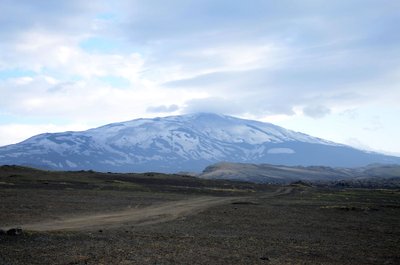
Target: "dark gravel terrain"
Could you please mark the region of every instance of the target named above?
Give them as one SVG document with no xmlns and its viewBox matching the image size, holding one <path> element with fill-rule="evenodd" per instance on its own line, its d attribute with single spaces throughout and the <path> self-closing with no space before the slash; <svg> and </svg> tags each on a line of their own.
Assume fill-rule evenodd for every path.
<svg viewBox="0 0 400 265">
<path fill-rule="evenodd" d="M 55 172 L 39 171 L 18 167 L 0 167 L 0 228 L 22 227 L 22 233 L 15 235 L 0 234 L 0 264 L 200 264 L 400 264 L 400 191 L 383 189 L 355 189 L 312 187 L 300 184 L 279 187 L 236 182 L 200 180 L 185 176 L 150 173 L 146 174 L 104 174 L 92 172 Z M 195 211 L 188 211 L 169 219 L 166 211 L 155 223 L 126 222 L 118 224 L 99 226 L 49 231 L 37 231 L 24 229 L 25 224 L 64 220 L 65 218 L 112 213 L 134 209 L 145 211 L 161 205 L 195 201 L 204 196 L 220 203 L 201 206 Z"/>
</svg>

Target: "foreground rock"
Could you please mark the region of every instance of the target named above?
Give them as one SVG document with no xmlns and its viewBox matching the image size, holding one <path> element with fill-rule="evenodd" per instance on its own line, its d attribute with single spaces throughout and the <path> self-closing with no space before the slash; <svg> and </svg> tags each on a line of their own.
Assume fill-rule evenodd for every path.
<svg viewBox="0 0 400 265">
<path fill-rule="evenodd" d="M 22 229 L 20 228 L 12 228 L 8 230 L 7 231 L 2 229 L 0 229 L 0 236 L 8 235 L 9 236 L 17 236 L 22 234 Z"/>
</svg>

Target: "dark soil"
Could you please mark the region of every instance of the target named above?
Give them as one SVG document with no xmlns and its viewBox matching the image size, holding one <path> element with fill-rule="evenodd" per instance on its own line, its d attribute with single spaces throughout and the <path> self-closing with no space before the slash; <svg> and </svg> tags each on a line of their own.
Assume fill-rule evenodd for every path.
<svg viewBox="0 0 400 265">
<path fill-rule="evenodd" d="M 139 175 L 101 174 L 90 172 L 69 173 L 32 171 L 19 168 L 0 170 L 0 228 L 22 226 L 22 233 L 17 235 L 0 234 L 0 264 L 222 264 L 400 264 L 400 190 L 329 189 L 297 186 L 288 188 L 281 187 L 279 193 L 276 186 L 258 186 L 253 184 L 205 181 L 187 177 L 155 174 L 151 176 Z M 60 218 L 64 216 L 112 212 L 134 207 L 143 208 L 161 203 L 179 201 L 200 196 L 238 197 L 236 201 L 206 208 L 199 212 L 182 216 L 175 220 L 148 225 L 125 224 L 95 229 L 69 230 L 42 232 L 24 230 L 23 224 Z M 181 179 L 186 179 L 183 186 L 179 183 Z"/>
</svg>

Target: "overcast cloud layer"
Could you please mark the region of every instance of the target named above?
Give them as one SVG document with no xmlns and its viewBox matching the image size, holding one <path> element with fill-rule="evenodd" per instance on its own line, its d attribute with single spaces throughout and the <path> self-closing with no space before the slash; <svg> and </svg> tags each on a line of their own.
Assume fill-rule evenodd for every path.
<svg viewBox="0 0 400 265">
<path fill-rule="evenodd" d="M 339 0 L 335 1 L 302 0 L 258 1 L 220 1 L 216 0 L 188 1 L 104 1 L 0 0 L 0 145 L 13 143 L 40 132 L 66 130 L 80 130 L 107 123 L 142 117 L 152 117 L 203 111 L 220 113 L 268 121 L 317 136 L 363 148 L 400 153 L 400 126 L 398 121 L 400 94 L 400 1 Z"/>
</svg>

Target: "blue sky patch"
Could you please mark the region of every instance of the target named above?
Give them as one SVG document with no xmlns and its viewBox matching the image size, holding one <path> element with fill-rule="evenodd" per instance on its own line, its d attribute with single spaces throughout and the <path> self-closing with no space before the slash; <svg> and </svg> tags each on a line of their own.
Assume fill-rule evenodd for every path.
<svg viewBox="0 0 400 265">
<path fill-rule="evenodd" d="M 125 88 L 129 86 L 130 85 L 130 81 L 127 79 L 122 77 L 109 75 L 111 76 L 108 76 L 100 77 L 99 80 L 113 87 L 120 88 Z"/>
<path fill-rule="evenodd" d="M 106 53 L 108 52 L 112 52 L 118 49 L 120 45 L 115 41 L 112 41 L 112 40 L 99 37 L 94 37 L 87 39 L 80 43 L 80 47 L 84 50 L 90 52 L 102 52 Z"/>
<path fill-rule="evenodd" d="M 0 70 L 0 80 L 5 80 L 10 78 L 29 77 L 33 77 L 37 75 L 38 74 L 33 71 L 20 69 L 8 69 L 4 70 Z"/>
</svg>

